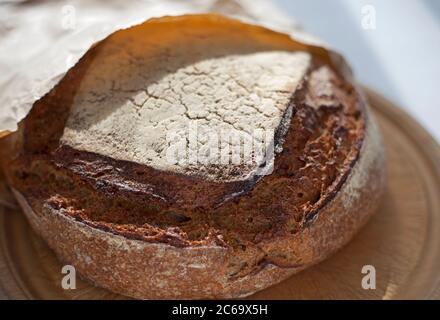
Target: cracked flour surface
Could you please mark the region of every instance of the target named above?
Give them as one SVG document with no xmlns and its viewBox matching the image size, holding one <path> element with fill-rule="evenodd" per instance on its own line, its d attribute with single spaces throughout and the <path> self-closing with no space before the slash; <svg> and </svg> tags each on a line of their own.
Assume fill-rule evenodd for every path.
<svg viewBox="0 0 440 320">
<path fill-rule="evenodd" d="M 304 52 L 267 51 L 263 52 L 230 55 L 200 60 L 193 63 L 172 68 L 165 64 L 159 65 L 153 71 L 140 65 L 137 71 L 143 75 L 133 88 L 128 88 L 123 76 L 112 80 L 106 85 L 84 86 L 77 94 L 61 141 L 79 150 L 92 152 L 117 159 L 135 162 L 161 170 L 187 174 L 201 175 L 207 179 L 224 180 L 243 180 L 249 178 L 256 170 L 263 160 L 256 156 L 255 146 L 258 142 L 268 144 L 277 130 L 286 133 L 290 121 L 289 101 L 310 65 L 311 56 Z M 98 74 L 93 76 L 96 83 L 108 81 Z M 234 150 L 238 152 L 239 157 L 232 157 Z"/>
</svg>

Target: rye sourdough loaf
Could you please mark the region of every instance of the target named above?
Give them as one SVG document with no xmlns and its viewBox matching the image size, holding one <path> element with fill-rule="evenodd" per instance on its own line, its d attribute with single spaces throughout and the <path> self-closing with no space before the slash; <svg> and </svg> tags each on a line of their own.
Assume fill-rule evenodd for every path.
<svg viewBox="0 0 440 320">
<path fill-rule="evenodd" d="M 379 133 L 365 101 L 348 76 L 317 49 L 294 43 L 287 36 L 225 18 L 201 15 L 154 20 L 114 34 L 91 49 L 48 95 L 37 101 L 17 132 L 3 139 L 3 167 L 9 183 L 32 226 L 64 262 L 74 265 L 78 273 L 98 286 L 135 298 L 230 298 L 248 296 L 324 259 L 349 241 L 375 210 L 384 185 L 384 159 Z M 264 156 L 247 146 L 256 142 L 267 150 Z M 230 157 L 238 150 L 236 160 Z"/>
</svg>

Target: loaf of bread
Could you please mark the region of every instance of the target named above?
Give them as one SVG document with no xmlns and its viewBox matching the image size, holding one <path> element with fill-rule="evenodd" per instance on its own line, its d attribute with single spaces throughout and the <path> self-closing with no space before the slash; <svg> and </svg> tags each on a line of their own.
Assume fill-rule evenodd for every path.
<svg viewBox="0 0 440 320">
<path fill-rule="evenodd" d="M 16 133 L 2 139 L 4 171 L 12 190 L 31 224 L 62 261 L 73 265 L 82 276 L 98 286 L 135 298 L 230 298 L 243 297 L 274 284 L 299 271 L 324 259 L 348 242 L 365 223 L 377 207 L 384 185 L 384 154 L 378 129 L 359 90 L 343 71 L 312 49 L 292 43 L 287 36 L 224 18 L 201 15 L 154 20 L 113 35 L 90 50 L 50 93 L 37 102 Z"/>
</svg>

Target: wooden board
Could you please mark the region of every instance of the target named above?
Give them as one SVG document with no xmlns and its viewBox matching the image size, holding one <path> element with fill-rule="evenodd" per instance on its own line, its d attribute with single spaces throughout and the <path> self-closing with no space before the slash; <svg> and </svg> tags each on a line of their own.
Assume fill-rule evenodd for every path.
<svg viewBox="0 0 440 320">
<path fill-rule="evenodd" d="M 424 129 L 402 111 L 380 96 L 368 90 L 368 95 L 375 114 L 380 123 L 386 144 L 388 180 L 387 191 L 379 211 L 351 243 L 326 261 L 302 272 L 277 285 L 253 295 L 251 298 L 266 299 L 413 299 L 440 298 L 440 198 L 440 148 Z M 85 281 L 77 280 L 77 290 L 61 290 L 61 265 L 50 250 L 32 231 L 4 185 L 0 189 L 0 297 L 14 299 L 125 299 L 120 296 L 92 286 Z M 363 265 L 373 265 L 376 270 L 376 290 L 364 290 L 360 284 L 364 276 L 361 272 Z"/>
</svg>

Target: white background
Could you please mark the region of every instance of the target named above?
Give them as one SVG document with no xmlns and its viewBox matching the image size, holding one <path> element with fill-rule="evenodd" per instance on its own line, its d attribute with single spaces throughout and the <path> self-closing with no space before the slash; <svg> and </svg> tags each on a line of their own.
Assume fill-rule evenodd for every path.
<svg viewBox="0 0 440 320">
<path fill-rule="evenodd" d="M 274 1 L 283 12 L 291 16 L 308 32 L 316 35 L 344 54 L 353 68 L 357 78 L 363 83 L 379 92 L 402 107 L 416 118 L 440 141 L 440 4 L 440 0 L 299 0 L 278 0 Z M 373 5 L 376 12 L 376 30 L 365 30 L 362 26 L 362 8 L 366 5 Z"/>
</svg>

